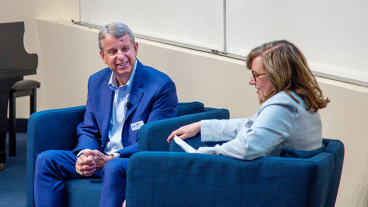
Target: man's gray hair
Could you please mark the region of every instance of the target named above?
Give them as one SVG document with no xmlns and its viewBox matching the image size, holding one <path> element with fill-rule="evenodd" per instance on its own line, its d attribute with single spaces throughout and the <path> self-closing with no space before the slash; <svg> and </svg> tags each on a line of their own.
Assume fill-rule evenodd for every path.
<svg viewBox="0 0 368 207">
<path fill-rule="evenodd" d="M 119 38 L 125 35 L 126 34 L 128 34 L 129 37 L 133 46 L 135 45 L 135 38 L 133 33 L 130 28 L 126 25 L 122 23 L 118 22 L 114 22 L 107 25 L 100 29 L 99 35 L 98 38 L 99 48 L 103 53 L 103 44 L 102 40 L 106 38 L 107 35 L 110 35 L 116 38 Z"/>
</svg>

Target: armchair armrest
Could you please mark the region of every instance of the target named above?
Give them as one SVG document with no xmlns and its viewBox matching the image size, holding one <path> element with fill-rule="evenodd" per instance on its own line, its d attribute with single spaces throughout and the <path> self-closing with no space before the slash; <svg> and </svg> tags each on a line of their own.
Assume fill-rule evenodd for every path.
<svg viewBox="0 0 368 207">
<path fill-rule="evenodd" d="M 126 197 L 128 206 L 132 207 L 141 206 L 158 206 L 162 207 L 169 206 L 260 206 L 324 206 L 328 189 L 331 182 L 331 176 L 334 163 L 332 154 L 326 153 L 321 153 L 309 159 L 273 157 L 265 157 L 250 161 L 244 161 L 216 155 L 196 154 L 176 152 L 138 152 L 130 158 L 127 175 Z"/>
<path fill-rule="evenodd" d="M 35 162 L 38 154 L 44 151 L 52 149 L 71 150 L 77 145 L 76 131 L 77 125 L 83 121 L 85 110 L 85 106 L 77 106 L 79 107 L 74 107 L 62 109 L 56 109 L 37 112 L 32 114 L 28 120 L 27 133 L 27 206 L 33 206 L 33 194 Z"/>
<path fill-rule="evenodd" d="M 197 113 L 180 116 L 178 117 L 161 120 L 145 124 L 140 129 L 138 133 L 138 151 L 169 151 L 170 144 L 166 141 L 167 137 L 171 134 L 171 132 L 177 129 L 182 126 L 196 122 L 201 120 L 210 119 L 229 119 L 230 115 L 228 110 L 226 109 L 205 108 L 204 112 Z"/>
</svg>

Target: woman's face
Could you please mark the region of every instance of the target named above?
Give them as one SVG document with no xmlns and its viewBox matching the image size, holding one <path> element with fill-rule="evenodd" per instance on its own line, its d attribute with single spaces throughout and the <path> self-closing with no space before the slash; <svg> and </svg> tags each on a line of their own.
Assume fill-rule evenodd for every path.
<svg viewBox="0 0 368 207">
<path fill-rule="evenodd" d="M 267 77 L 265 73 L 265 71 L 262 64 L 263 60 L 263 58 L 259 56 L 255 58 L 252 63 L 252 74 L 253 74 L 250 79 L 249 82 L 250 85 L 254 85 L 257 90 L 258 98 L 259 101 L 261 101 L 263 97 L 265 97 L 274 87 L 270 80 Z"/>
</svg>

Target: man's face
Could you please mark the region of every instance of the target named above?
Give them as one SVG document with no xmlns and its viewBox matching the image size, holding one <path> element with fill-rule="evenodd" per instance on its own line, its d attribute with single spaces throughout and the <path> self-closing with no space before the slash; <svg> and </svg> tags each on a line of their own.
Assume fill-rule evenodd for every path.
<svg viewBox="0 0 368 207">
<path fill-rule="evenodd" d="M 105 64 L 107 64 L 110 69 L 116 74 L 118 80 L 118 85 L 124 85 L 129 79 L 133 71 L 135 64 L 135 57 L 137 56 L 138 48 L 138 43 L 135 43 L 135 45 L 132 45 L 128 34 L 126 34 L 120 38 L 116 38 L 108 34 L 105 39 L 102 40 L 103 44 L 103 52 L 100 50 L 100 54 Z"/>
</svg>

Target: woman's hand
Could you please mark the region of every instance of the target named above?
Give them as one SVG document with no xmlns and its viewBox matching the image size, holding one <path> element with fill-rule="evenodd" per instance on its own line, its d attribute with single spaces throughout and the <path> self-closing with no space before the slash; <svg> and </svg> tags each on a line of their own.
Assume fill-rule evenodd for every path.
<svg viewBox="0 0 368 207">
<path fill-rule="evenodd" d="M 179 128 L 171 133 L 167 140 L 170 143 L 174 136 L 176 135 L 180 138 L 184 140 L 185 139 L 195 136 L 196 134 L 200 132 L 201 125 L 200 122 L 196 122 Z"/>
</svg>

